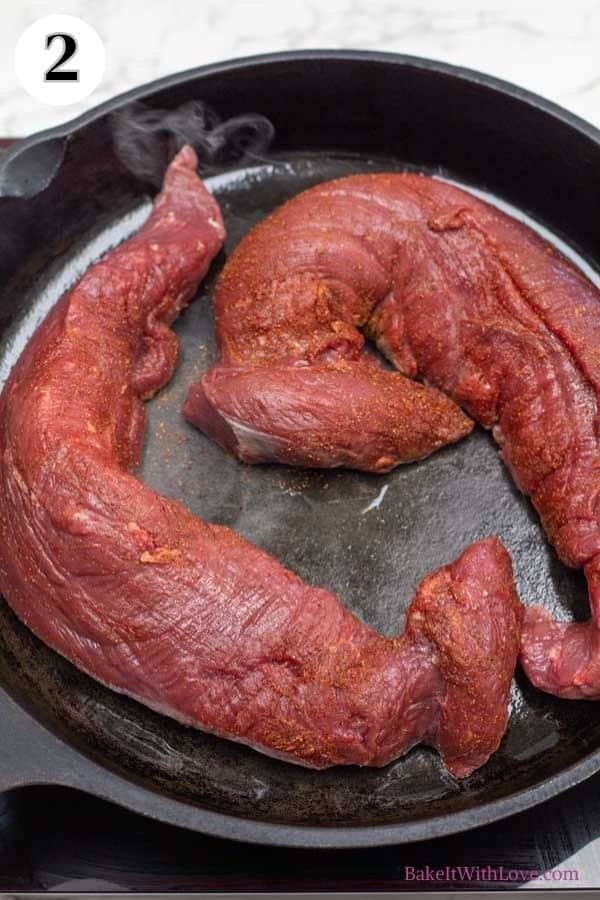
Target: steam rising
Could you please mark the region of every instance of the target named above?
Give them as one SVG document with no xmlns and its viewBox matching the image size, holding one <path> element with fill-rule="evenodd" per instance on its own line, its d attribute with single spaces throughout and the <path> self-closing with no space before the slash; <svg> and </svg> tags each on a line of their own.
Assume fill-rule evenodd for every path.
<svg viewBox="0 0 600 900">
<path fill-rule="evenodd" d="M 185 143 L 192 145 L 198 154 L 200 170 L 205 174 L 218 167 L 236 162 L 263 160 L 274 136 L 274 127 L 266 117 L 253 113 L 241 115 L 222 121 L 216 113 L 201 101 L 190 101 L 172 110 L 162 110 L 150 108 L 141 103 L 134 103 L 112 115 L 114 145 L 119 159 L 135 176 L 158 187 L 161 183 L 167 163 Z"/>
</svg>

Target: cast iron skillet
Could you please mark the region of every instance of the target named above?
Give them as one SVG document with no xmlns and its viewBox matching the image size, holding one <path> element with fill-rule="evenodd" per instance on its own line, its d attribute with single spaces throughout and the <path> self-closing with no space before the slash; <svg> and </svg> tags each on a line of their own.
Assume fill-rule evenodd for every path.
<svg viewBox="0 0 600 900">
<path fill-rule="evenodd" d="M 137 226 L 147 211 L 149 189 L 115 154 L 110 114 L 137 99 L 162 110 L 201 98 L 224 118 L 246 112 L 262 113 L 274 124 L 275 138 L 268 160 L 223 163 L 210 182 L 222 205 L 230 239 L 193 305 L 177 325 L 184 354 L 174 382 L 149 407 L 148 441 L 141 475 L 154 487 L 177 498 L 206 519 L 229 523 L 310 581 L 337 590 L 349 606 L 373 626 L 391 635 L 403 627 L 401 612 L 423 574 L 455 557 L 472 540 L 494 532 L 511 550 L 523 600 L 540 601 L 561 616 L 587 616 L 583 577 L 564 568 L 549 548 L 530 505 L 514 489 L 489 437 L 481 431 L 424 462 L 381 477 L 345 472 L 318 473 L 274 467 L 248 468 L 236 462 L 184 422 L 179 412 L 186 387 L 209 363 L 214 351 L 210 297 L 215 274 L 242 234 L 276 204 L 304 187 L 339 174 L 365 170 L 414 168 L 450 178 L 501 200 L 566 242 L 592 275 L 600 261 L 600 132 L 548 102 L 490 77 L 429 61 L 367 52 L 303 52 L 253 58 L 206 67 L 171 77 L 116 98 L 73 122 L 21 141 L 0 164 L 0 363 L 4 375 L 45 310 L 94 258 Z M 407 842 L 472 828 L 536 804 L 600 770 L 600 706 L 557 700 L 533 690 L 519 675 L 513 694 L 510 727 L 499 751 L 483 769 L 460 783 L 445 773 L 435 752 L 420 748 L 384 770 L 337 769 L 317 774 L 275 761 L 244 748 L 183 727 L 97 685 L 35 639 L 0 602 L 0 789 L 41 782 L 74 786 L 165 821 L 221 836 L 271 844 L 341 847 Z"/>
</svg>

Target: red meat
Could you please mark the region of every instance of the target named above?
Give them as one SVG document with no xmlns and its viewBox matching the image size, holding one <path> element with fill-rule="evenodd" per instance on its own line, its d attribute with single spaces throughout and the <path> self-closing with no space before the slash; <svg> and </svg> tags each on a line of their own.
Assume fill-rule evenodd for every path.
<svg viewBox="0 0 600 900">
<path fill-rule="evenodd" d="M 572 264 L 528 228 L 462 190 L 432 178 L 409 174 L 357 175 L 318 185 L 284 204 L 241 242 L 221 274 L 216 293 L 217 333 L 221 355 L 215 367 L 191 390 L 184 410 L 189 419 L 245 461 L 275 460 L 310 465 L 345 465 L 379 471 L 421 454 L 422 439 L 414 427 L 430 428 L 428 418 L 415 412 L 417 404 L 431 404 L 431 395 L 368 362 L 362 347 L 365 333 L 400 371 L 440 388 L 485 427 L 492 428 L 504 459 L 521 490 L 530 496 L 561 559 L 570 566 L 584 566 L 589 581 L 593 616 L 589 625 L 558 625 L 537 607 L 528 610 L 523 638 L 523 664 L 531 680 L 544 690 L 570 697 L 600 697 L 600 665 L 597 608 L 600 592 L 600 454 L 597 404 L 600 384 L 600 293 Z"/>
<path fill-rule="evenodd" d="M 439 747 L 450 770 L 461 777 L 483 763 L 497 747 L 506 725 L 509 686 L 517 654 L 521 608 L 513 586 L 510 558 L 495 538 L 473 544 L 458 561 L 425 578 L 410 608 L 404 635 L 389 641 L 360 622 L 328 591 L 310 587 L 229 529 L 199 521 L 176 502 L 151 492 L 130 473 L 138 458 L 144 420 L 142 400 L 169 380 L 178 350 L 169 323 L 191 296 L 225 235 L 218 207 L 195 174 L 195 153 L 185 147 L 172 163 L 149 220 L 139 233 L 99 261 L 49 314 L 23 352 L 0 398 L 0 588 L 17 615 L 45 642 L 99 681 L 183 722 L 250 745 L 273 755 L 315 768 L 339 764 L 383 765 L 421 741 Z"/>
</svg>

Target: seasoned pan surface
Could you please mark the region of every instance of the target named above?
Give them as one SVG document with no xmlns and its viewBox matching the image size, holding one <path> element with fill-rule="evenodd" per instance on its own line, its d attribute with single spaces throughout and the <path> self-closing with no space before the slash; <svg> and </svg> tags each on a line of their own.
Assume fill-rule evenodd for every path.
<svg viewBox="0 0 600 900">
<path fill-rule="evenodd" d="M 209 367 L 215 353 L 211 299 L 214 282 L 225 259 L 249 228 L 282 201 L 318 181 L 361 171 L 420 169 L 477 190 L 480 186 L 441 166 L 432 167 L 399 157 L 286 150 L 274 152 L 268 161 L 215 174 L 208 182 L 220 201 L 228 230 L 227 243 L 193 303 L 175 325 L 182 347 L 181 363 L 172 382 L 148 406 L 148 427 L 141 477 L 156 490 L 176 498 L 201 517 L 233 527 L 314 584 L 332 589 L 368 624 L 390 636 L 403 629 L 403 612 L 423 575 L 454 558 L 471 542 L 488 534 L 498 534 L 512 554 L 519 589 L 525 603 L 541 602 L 561 618 L 588 616 L 584 577 L 563 567 L 549 547 L 531 505 L 516 491 L 489 435 L 478 428 L 466 441 L 382 477 L 345 471 L 318 472 L 274 466 L 248 467 L 236 462 L 183 420 L 181 409 L 187 386 Z M 383 770 L 348 768 L 317 772 L 301 769 L 179 725 L 93 682 L 35 639 L 0 602 L 0 683 L 29 714 L 104 770 L 116 773 L 156 800 L 146 811 L 174 822 L 180 802 L 186 805 L 185 825 L 224 834 L 218 814 L 248 821 L 240 833 L 245 838 L 302 844 L 364 844 L 408 840 L 428 834 L 459 830 L 510 812 L 546 795 L 538 787 L 553 779 L 559 787 L 577 780 L 577 765 L 591 772 L 600 753 L 600 705 L 558 700 L 539 693 L 517 675 L 507 736 L 489 764 L 460 782 L 446 774 L 436 753 L 422 747 Z M 3 378 L 44 312 L 100 253 L 135 230 L 148 212 L 149 200 L 139 198 L 103 217 L 99 228 L 88 229 L 24 282 L 28 285 L 8 315 L 0 347 L 0 372 Z M 124 803 L 98 780 L 93 789 Z M 587 261 L 575 255 L 576 262 L 597 278 Z M 1 302 L 11 301 L 10 289 Z"/>
</svg>

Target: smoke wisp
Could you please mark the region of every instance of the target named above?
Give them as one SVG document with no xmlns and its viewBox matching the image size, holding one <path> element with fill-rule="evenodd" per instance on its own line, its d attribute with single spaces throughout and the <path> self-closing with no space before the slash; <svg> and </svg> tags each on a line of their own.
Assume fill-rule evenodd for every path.
<svg viewBox="0 0 600 900">
<path fill-rule="evenodd" d="M 190 101 L 172 110 L 153 109 L 141 103 L 134 103 L 112 114 L 113 138 L 117 155 L 123 164 L 137 177 L 158 187 L 161 183 L 166 166 L 175 153 L 186 143 L 192 145 L 198 154 L 200 169 L 203 174 L 210 174 L 215 168 L 234 163 L 257 161 L 263 161 L 274 136 L 274 127 L 268 119 L 260 114 L 250 113 L 223 120 L 202 101 Z"/>
</svg>

